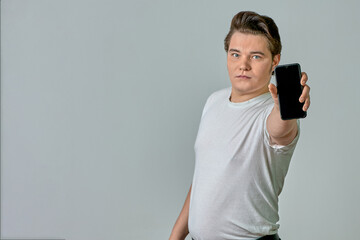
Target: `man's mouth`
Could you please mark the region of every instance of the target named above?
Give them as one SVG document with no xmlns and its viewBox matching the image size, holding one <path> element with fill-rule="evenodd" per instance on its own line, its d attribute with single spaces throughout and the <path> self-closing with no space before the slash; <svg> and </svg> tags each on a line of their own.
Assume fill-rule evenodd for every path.
<svg viewBox="0 0 360 240">
<path fill-rule="evenodd" d="M 239 79 L 249 79 L 252 78 L 246 75 L 236 75 L 235 77 Z"/>
</svg>

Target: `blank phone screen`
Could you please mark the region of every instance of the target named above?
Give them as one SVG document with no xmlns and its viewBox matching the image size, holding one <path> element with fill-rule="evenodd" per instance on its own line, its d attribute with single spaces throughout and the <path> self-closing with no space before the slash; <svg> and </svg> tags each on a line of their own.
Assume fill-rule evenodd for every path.
<svg viewBox="0 0 360 240">
<path fill-rule="evenodd" d="M 275 70 L 275 75 L 276 77 L 278 94 L 280 107 L 281 118 L 285 120 L 292 119 L 302 118 L 306 117 L 306 112 L 302 110 L 303 104 L 305 103 L 298 102 L 302 92 L 302 87 L 300 83 L 301 75 L 300 64 L 290 64 L 288 65 L 284 65 L 278 66 Z"/>
</svg>

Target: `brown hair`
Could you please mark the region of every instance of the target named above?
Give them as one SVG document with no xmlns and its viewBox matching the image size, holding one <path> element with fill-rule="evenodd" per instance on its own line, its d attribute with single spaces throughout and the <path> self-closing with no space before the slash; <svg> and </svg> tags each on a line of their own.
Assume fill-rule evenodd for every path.
<svg viewBox="0 0 360 240">
<path fill-rule="evenodd" d="M 258 14 L 254 12 L 248 11 L 242 11 L 235 15 L 232 20 L 229 32 L 224 40 L 224 46 L 226 53 L 229 49 L 230 40 L 235 31 L 257 35 L 262 35 L 266 37 L 268 41 L 269 49 L 272 54 L 272 58 L 276 55 L 281 53 L 281 49 L 282 47 L 279 33 L 278 28 L 275 23 L 270 17 Z"/>
</svg>

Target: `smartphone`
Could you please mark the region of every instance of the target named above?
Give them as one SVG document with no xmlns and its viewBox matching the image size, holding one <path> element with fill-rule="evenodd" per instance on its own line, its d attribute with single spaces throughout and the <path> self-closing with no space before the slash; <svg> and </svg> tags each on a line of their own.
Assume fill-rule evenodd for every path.
<svg viewBox="0 0 360 240">
<path fill-rule="evenodd" d="M 299 63 L 294 63 L 292 64 L 280 65 L 275 68 L 275 74 L 279 101 L 281 118 L 284 120 L 303 118 L 307 116 L 307 112 L 302 110 L 304 103 L 299 102 L 299 99 L 302 93 L 303 87 L 300 83 L 301 75 L 301 69 Z"/>
</svg>

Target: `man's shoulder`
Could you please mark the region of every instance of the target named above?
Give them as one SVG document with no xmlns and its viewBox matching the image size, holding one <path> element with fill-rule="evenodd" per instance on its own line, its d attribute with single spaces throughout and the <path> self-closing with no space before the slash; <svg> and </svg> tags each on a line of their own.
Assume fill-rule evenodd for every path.
<svg viewBox="0 0 360 240">
<path fill-rule="evenodd" d="M 223 104 L 226 99 L 229 99 L 230 94 L 231 90 L 231 87 L 227 87 L 229 88 L 224 88 L 216 91 L 210 94 L 206 101 L 205 105 L 203 109 L 202 116 L 211 108 L 215 107 L 213 106 L 218 106 Z"/>
<path fill-rule="evenodd" d="M 228 88 L 224 88 L 216 91 L 212 93 L 209 97 L 209 99 L 228 99 L 230 96 L 231 91 L 231 87 L 226 87 Z"/>
</svg>

